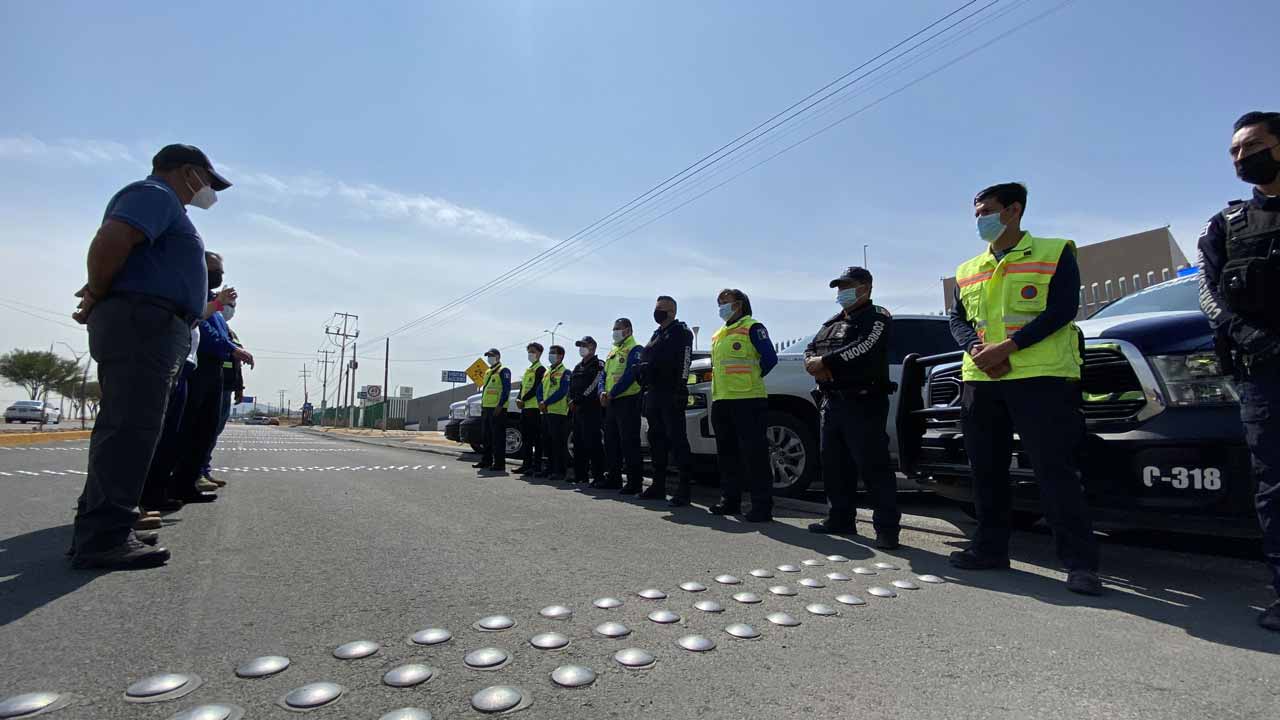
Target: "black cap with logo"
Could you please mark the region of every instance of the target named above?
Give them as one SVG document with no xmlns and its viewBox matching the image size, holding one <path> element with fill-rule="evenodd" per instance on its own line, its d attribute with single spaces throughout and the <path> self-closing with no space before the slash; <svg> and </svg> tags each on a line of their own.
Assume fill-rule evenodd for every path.
<svg viewBox="0 0 1280 720">
<path fill-rule="evenodd" d="M 500 351 L 495 348 L 491 348 L 483 354 L 486 357 L 500 357 L 501 355 Z"/>
<path fill-rule="evenodd" d="M 830 281 L 829 287 L 833 288 L 837 287 L 840 283 L 849 282 L 868 284 L 872 282 L 872 276 L 870 272 L 864 268 L 856 266 L 849 266 L 839 277 Z"/>
<path fill-rule="evenodd" d="M 575 342 L 575 346 L 580 347 L 596 347 L 597 343 L 594 338 L 588 335 L 589 336 L 584 336 L 579 340 Z"/>
<path fill-rule="evenodd" d="M 221 191 L 230 187 L 232 183 L 214 169 L 210 161 L 203 151 L 194 146 L 182 144 L 172 144 L 164 147 L 153 157 L 152 164 L 154 171 L 165 171 L 174 169 L 184 165 L 194 165 L 207 171 L 211 178 L 211 188 L 216 191 Z"/>
</svg>

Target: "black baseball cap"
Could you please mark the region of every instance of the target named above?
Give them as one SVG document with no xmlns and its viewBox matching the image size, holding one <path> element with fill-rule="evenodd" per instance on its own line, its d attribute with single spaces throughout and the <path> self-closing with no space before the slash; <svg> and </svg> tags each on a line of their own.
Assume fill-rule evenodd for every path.
<svg viewBox="0 0 1280 720">
<path fill-rule="evenodd" d="M 214 191 L 221 191 L 230 187 L 231 183 L 214 169 L 206 154 L 195 146 L 182 144 L 172 144 L 164 147 L 154 156 L 152 162 L 153 170 L 160 171 L 166 171 L 185 165 L 194 165 L 202 168 L 210 174 L 212 182 L 211 186 Z"/>
<path fill-rule="evenodd" d="M 486 357 L 492 356 L 496 357 L 500 357 L 501 355 L 500 351 L 495 348 L 491 348 L 485 352 L 484 355 Z"/>
<path fill-rule="evenodd" d="M 856 266 L 849 266 L 839 277 L 830 281 L 829 287 L 834 288 L 843 282 L 872 283 L 872 276 L 870 272 L 864 268 Z"/>
<path fill-rule="evenodd" d="M 593 347 L 598 345 L 594 338 L 588 335 L 589 336 L 584 336 L 579 340 L 575 342 L 575 346 L 580 347 L 589 346 L 593 346 Z"/>
</svg>

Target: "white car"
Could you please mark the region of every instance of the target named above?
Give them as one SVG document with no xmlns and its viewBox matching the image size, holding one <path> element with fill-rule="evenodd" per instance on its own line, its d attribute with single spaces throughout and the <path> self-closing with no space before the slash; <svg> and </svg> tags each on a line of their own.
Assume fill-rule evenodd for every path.
<svg viewBox="0 0 1280 720">
<path fill-rule="evenodd" d="M 59 424 L 61 417 L 59 409 L 50 403 L 37 400 L 26 400 L 15 402 L 5 410 L 5 423 L 17 422 L 25 424 L 29 422 Z"/>
<path fill-rule="evenodd" d="M 815 388 L 813 378 L 804 371 L 803 352 L 814 336 L 810 335 L 778 351 L 778 364 L 765 380 L 769 395 L 767 430 L 773 473 L 774 494 L 799 495 L 821 484 L 819 456 L 819 414 L 811 393 Z M 929 355 L 957 350 L 956 344 L 951 334 L 947 316 L 899 315 L 894 317 L 890 338 L 889 357 L 891 382 L 900 382 L 903 358 L 910 353 Z M 700 359 L 691 364 L 690 408 L 686 411 L 686 427 L 692 453 L 700 466 L 715 466 L 716 442 L 710 419 L 711 391 L 711 365 L 709 359 Z M 891 394 L 887 427 L 891 457 L 896 469 L 897 459 L 896 411 L 899 395 Z"/>
</svg>

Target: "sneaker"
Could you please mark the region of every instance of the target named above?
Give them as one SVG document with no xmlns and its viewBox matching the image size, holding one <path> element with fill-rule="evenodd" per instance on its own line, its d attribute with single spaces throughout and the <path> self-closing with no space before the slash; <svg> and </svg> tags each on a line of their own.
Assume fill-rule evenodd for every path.
<svg viewBox="0 0 1280 720">
<path fill-rule="evenodd" d="M 203 478 L 208 481 L 219 487 L 223 487 L 226 486 L 227 482 L 216 477 L 212 476 L 211 472 L 203 473 Z"/>
<path fill-rule="evenodd" d="M 857 535 L 857 531 L 855 526 L 834 523 L 829 520 L 825 521 L 812 523 L 808 526 L 808 530 L 813 533 L 822 534 Z"/>
<path fill-rule="evenodd" d="M 1104 590 L 1101 582 L 1096 573 L 1089 571 L 1072 571 L 1068 573 L 1066 584 L 1068 591 L 1079 594 L 1093 596 L 1102 595 Z"/>
<path fill-rule="evenodd" d="M 1278 600 L 1258 616 L 1258 624 L 1265 629 L 1273 631 L 1280 631 L 1280 600 Z"/>
<path fill-rule="evenodd" d="M 158 545 L 159 535 L 157 532 L 138 532 L 134 531 L 134 536 L 137 540 L 148 546 L 154 547 Z"/>
<path fill-rule="evenodd" d="M 123 544 L 104 551 L 85 553 L 77 553 L 72 560 L 72 567 L 78 569 L 98 569 L 125 570 L 157 567 L 167 562 L 171 555 L 167 548 L 150 546 L 131 537 Z"/>
<path fill-rule="evenodd" d="M 201 492 L 214 492 L 220 489 L 218 485 L 202 477 L 196 480 L 195 485 L 196 489 Z"/>
<path fill-rule="evenodd" d="M 877 532 L 875 538 L 874 545 L 877 549 L 886 550 L 892 550 L 900 547 L 899 538 L 899 533 L 895 532 L 891 533 L 885 532 L 886 533 Z"/>
<path fill-rule="evenodd" d="M 974 570 L 993 569 L 1009 569 L 1009 557 L 1000 557 L 984 556 L 969 549 L 965 550 L 951 553 L 949 558 L 951 565 L 957 568 Z"/>
<path fill-rule="evenodd" d="M 711 506 L 708 510 L 710 514 L 721 516 L 734 514 L 738 514 L 741 510 L 739 505 L 735 505 L 722 502 Z"/>
<path fill-rule="evenodd" d="M 159 530 L 162 526 L 162 520 L 158 517 L 154 517 L 142 516 L 134 524 L 133 529 L 136 531 Z"/>
</svg>

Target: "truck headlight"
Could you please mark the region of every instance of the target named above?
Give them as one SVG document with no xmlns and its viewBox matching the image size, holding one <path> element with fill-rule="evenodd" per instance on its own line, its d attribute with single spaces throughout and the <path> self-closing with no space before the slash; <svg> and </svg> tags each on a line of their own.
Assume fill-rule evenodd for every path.
<svg viewBox="0 0 1280 720">
<path fill-rule="evenodd" d="M 1214 353 L 1193 353 L 1189 354 L 1161 355 L 1148 357 L 1152 366 L 1167 390 L 1169 404 L 1173 406 L 1187 406 L 1209 404 L 1224 404 L 1238 402 L 1238 395 L 1231 377 L 1224 374 L 1220 362 Z"/>
</svg>

